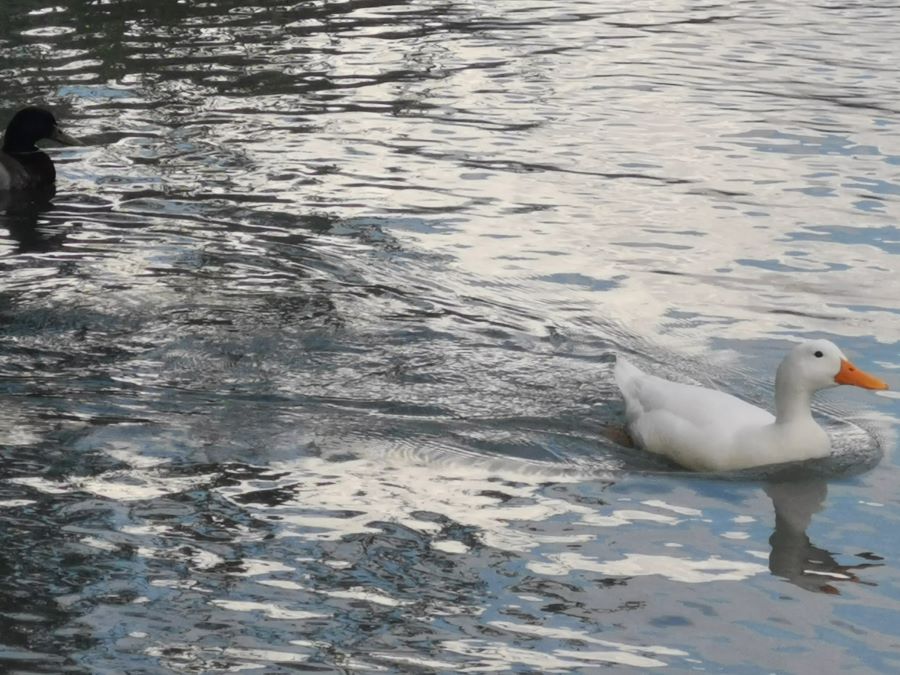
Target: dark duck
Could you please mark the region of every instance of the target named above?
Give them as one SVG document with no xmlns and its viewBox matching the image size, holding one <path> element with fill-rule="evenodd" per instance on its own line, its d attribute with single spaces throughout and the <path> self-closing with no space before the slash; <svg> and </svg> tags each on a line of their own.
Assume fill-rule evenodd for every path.
<svg viewBox="0 0 900 675">
<path fill-rule="evenodd" d="M 0 153 L 0 191 L 23 191 L 52 189 L 55 183 L 56 172 L 52 159 L 35 144 L 40 140 L 49 139 L 65 145 L 83 145 L 80 141 L 68 135 L 60 129 L 53 114 L 42 108 L 31 106 L 19 110 L 9 123 L 3 136 L 3 144 Z"/>
</svg>

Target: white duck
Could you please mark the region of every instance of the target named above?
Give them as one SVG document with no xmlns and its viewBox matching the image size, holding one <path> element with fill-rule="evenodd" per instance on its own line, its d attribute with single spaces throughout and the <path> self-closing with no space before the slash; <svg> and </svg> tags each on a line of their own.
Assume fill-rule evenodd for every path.
<svg viewBox="0 0 900 675">
<path fill-rule="evenodd" d="M 775 384 L 775 415 L 723 392 L 670 381 L 645 373 L 619 356 L 615 368 L 615 378 L 625 400 L 628 430 L 635 444 L 651 452 L 663 455 L 692 470 L 724 471 L 827 456 L 830 452 L 830 442 L 826 433 L 813 419 L 810 407 L 812 395 L 818 390 L 844 384 L 879 390 L 888 389 L 887 384 L 851 364 L 836 345 L 826 340 L 816 340 L 801 343 L 793 348 L 778 367 Z"/>
</svg>

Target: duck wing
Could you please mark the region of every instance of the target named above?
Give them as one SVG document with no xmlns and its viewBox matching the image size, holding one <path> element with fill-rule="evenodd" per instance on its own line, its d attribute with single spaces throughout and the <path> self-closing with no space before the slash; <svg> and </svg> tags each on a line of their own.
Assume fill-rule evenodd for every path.
<svg viewBox="0 0 900 675">
<path fill-rule="evenodd" d="M 620 357 L 615 368 L 615 378 L 625 400 L 628 429 L 637 444 L 649 451 L 665 455 L 690 468 L 705 468 L 715 465 L 731 453 L 735 446 L 738 433 L 750 427 L 758 428 L 772 423 L 775 418 L 768 412 L 726 393 L 693 385 L 674 382 L 646 373 Z"/>
<path fill-rule="evenodd" d="M 698 427 L 716 426 L 720 423 L 733 427 L 751 425 L 765 425 L 773 422 L 775 418 L 771 413 L 724 392 L 694 385 L 674 382 L 644 372 L 619 356 L 615 370 L 615 378 L 626 402 L 626 416 L 630 417 L 659 410 L 664 410 Z"/>
<path fill-rule="evenodd" d="M 0 151 L 0 191 L 8 191 L 23 190 L 30 186 L 31 182 L 31 176 L 22 164 L 15 158 L 4 152 Z"/>
</svg>

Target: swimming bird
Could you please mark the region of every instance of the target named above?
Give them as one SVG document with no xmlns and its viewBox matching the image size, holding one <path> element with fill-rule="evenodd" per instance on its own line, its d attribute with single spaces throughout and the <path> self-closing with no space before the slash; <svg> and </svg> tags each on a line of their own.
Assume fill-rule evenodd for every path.
<svg viewBox="0 0 900 675">
<path fill-rule="evenodd" d="M 49 156 L 36 146 L 37 140 L 50 139 L 66 145 L 83 145 L 80 141 L 62 131 L 52 113 L 42 108 L 31 106 L 19 110 L 12 118 L 3 136 L 3 144 L 0 150 L 0 191 L 13 191 L 38 189 L 50 187 L 55 183 L 56 174 L 54 165 Z"/>
<path fill-rule="evenodd" d="M 855 367 L 836 345 L 826 340 L 813 340 L 796 345 L 778 366 L 775 382 L 775 415 L 726 393 L 697 386 L 673 382 L 643 372 L 620 356 L 615 367 L 615 379 L 625 401 L 627 428 L 636 446 L 664 456 L 689 469 L 701 471 L 726 471 L 779 463 L 825 457 L 830 454 L 830 442 L 826 433 L 812 417 L 810 406 L 813 393 L 843 383 L 877 391 L 889 388 L 882 380 Z"/>
</svg>

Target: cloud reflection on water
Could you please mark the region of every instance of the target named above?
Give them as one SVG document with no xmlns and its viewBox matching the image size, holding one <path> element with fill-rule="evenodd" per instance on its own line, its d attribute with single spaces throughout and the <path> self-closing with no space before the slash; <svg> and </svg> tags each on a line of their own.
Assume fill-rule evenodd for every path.
<svg viewBox="0 0 900 675">
<path fill-rule="evenodd" d="M 241 625 L 259 615 L 275 622 L 328 622 L 343 608 L 405 608 L 431 617 L 477 615 L 489 610 L 498 594 L 505 606 L 532 605 L 545 582 L 576 583 L 585 573 L 621 587 L 625 599 L 636 579 L 649 575 L 664 578 L 668 584 L 729 584 L 748 580 L 769 571 L 752 549 L 731 560 L 720 555 L 696 557 L 687 532 L 711 522 L 726 535 L 737 526 L 755 528 L 755 519 L 739 516 L 726 523 L 698 508 L 680 506 L 674 495 L 622 509 L 614 503 L 579 504 L 575 496 L 595 478 L 581 471 L 545 464 L 452 457 L 420 459 L 404 454 L 379 460 L 309 457 L 281 463 L 230 484 L 215 486 L 216 476 L 201 473 L 167 480 L 163 464 L 107 473 L 76 485 L 106 500 L 118 500 L 138 484 L 157 484 L 160 490 L 131 495 L 139 511 L 131 514 L 112 538 L 96 528 L 81 537 L 82 544 L 98 551 L 114 552 L 127 541 L 141 542 L 137 551 L 147 568 L 150 584 L 161 590 L 200 592 L 190 604 L 192 615 L 208 603 L 222 626 Z M 528 635 L 557 645 L 545 654 L 483 639 L 439 639 L 432 664 L 453 664 L 458 656 L 477 659 L 483 669 L 500 671 L 511 663 L 554 669 L 609 663 L 649 668 L 679 663 L 691 654 L 675 646 L 632 645 L 609 640 L 586 625 L 545 621 L 541 626 L 495 618 L 489 624 L 506 633 Z M 769 484 L 765 489 L 776 509 L 768 566 L 772 573 L 804 589 L 836 594 L 839 581 L 861 581 L 857 574 L 871 564 L 841 565 L 828 552 L 811 545 L 806 532 L 814 514 L 824 506 L 825 482 Z M 253 525 L 243 545 L 238 539 L 214 545 L 197 541 L 180 548 L 163 542 L 180 538 L 176 524 L 155 518 L 154 510 L 188 492 L 226 499 L 251 522 L 263 522 L 275 547 L 251 547 Z M 387 561 L 369 557 L 382 546 L 376 543 L 395 528 L 397 536 L 418 540 L 408 571 L 378 572 Z M 16 481 L 49 496 L 70 494 L 75 486 L 38 480 Z M 221 656 L 247 663 L 266 658 L 257 646 L 232 647 Z M 150 572 L 159 562 L 177 559 L 190 570 L 182 579 Z M 370 654 L 376 662 L 418 664 L 421 658 L 375 650 Z M 137 600 L 168 613 L 166 595 Z M 298 557 L 294 540 L 319 552 L 310 558 Z M 336 585 L 315 569 L 324 564 L 330 575 L 347 577 Z M 277 631 L 269 648 L 277 650 L 290 634 Z M 603 475 L 608 495 L 617 501 L 613 476 Z M 624 528 L 631 551 L 615 543 Z M 211 658 L 216 651 L 206 645 L 195 657 Z M 574 651 L 564 646 L 571 641 L 591 647 Z M 685 535 L 687 548 L 669 546 Z M 466 578 L 474 572 L 482 580 L 474 586 Z M 531 577 L 526 590 L 515 590 L 522 580 Z M 657 531 L 649 537 L 639 534 L 649 526 Z M 289 659 L 307 659 L 302 648 Z M 451 606 L 438 599 L 451 592 Z M 503 569 L 514 560 L 515 575 Z M 280 493 L 275 503 L 263 495 Z M 284 558 L 249 557 L 275 554 Z"/>
</svg>

